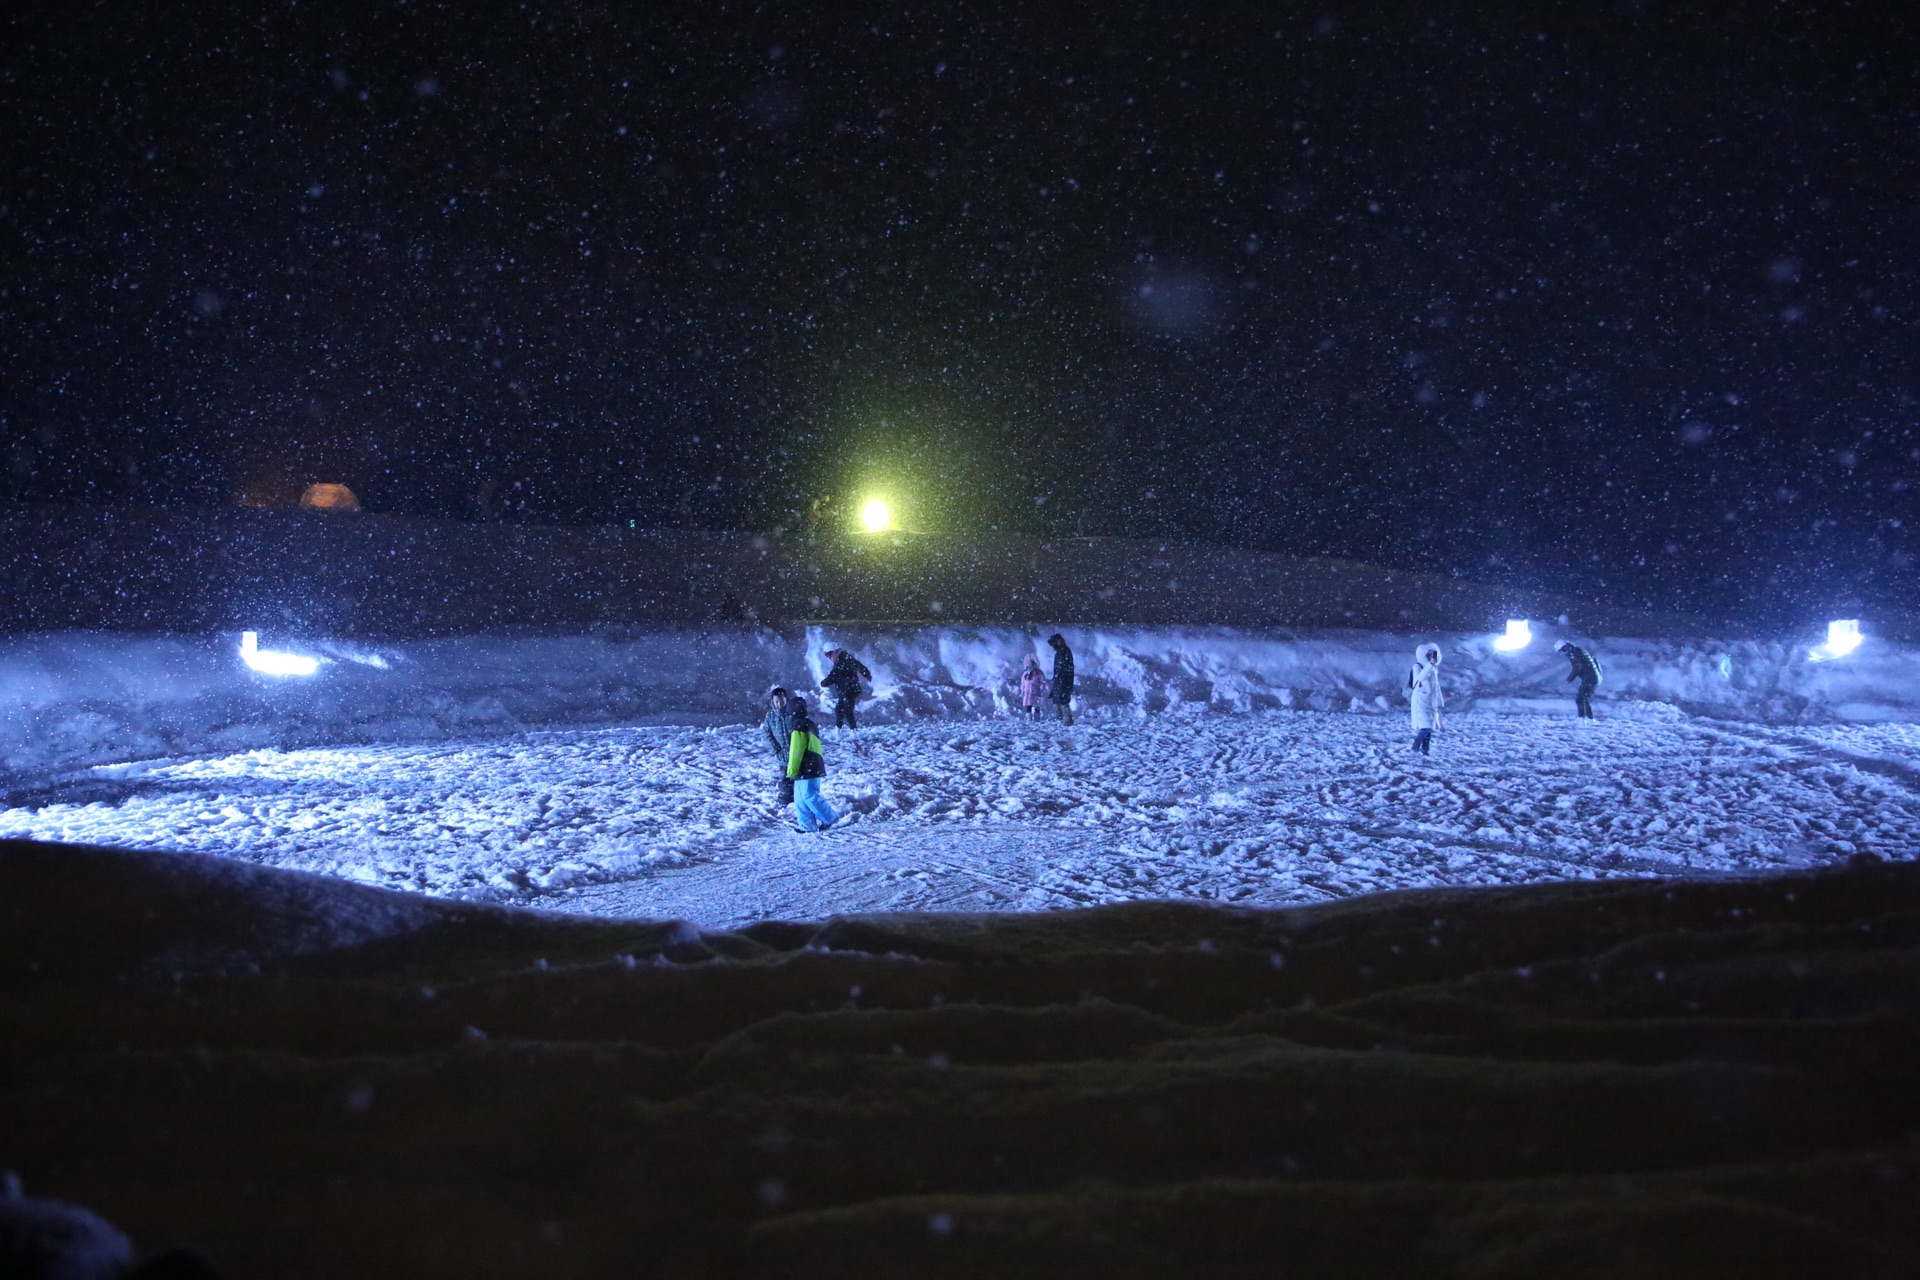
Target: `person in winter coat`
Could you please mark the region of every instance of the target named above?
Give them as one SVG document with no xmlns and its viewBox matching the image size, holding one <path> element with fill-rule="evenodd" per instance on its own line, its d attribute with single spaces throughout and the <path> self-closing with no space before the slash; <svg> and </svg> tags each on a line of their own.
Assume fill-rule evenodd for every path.
<svg viewBox="0 0 1920 1280">
<path fill-rule="evenodd" d="M 1578 682 L 1575 696 L 1577 717 L 1584 719 L 1595 719 L 1592 703 L 1592 697 L 1602 677 L 1597 659 L 1585 649 L 1568 641 L 1560 641 L 1554 648 L 1568 658 L 1571 668 L 1566 682 Z"/>
<path fill-rule="evenodd" d="M 1050 686 L 1050 699 L 1057 707 L 1060 718 L 1064 724 L 1070 726 L 1074 723 L 1071 703 L 1074 683 L 1074 657 L 1062 634 L 1056 633 L 1048 637 L 1048 643 L 1054 650 L 1054 666 Z"/>
<path fill-rule="evenodd" d="M 790 748 L 794 716 L 790 706 L 790 692 L 776 685 L 769 693 L 771 706 L 762 723 L 763 734 L 779 764 L 780 770 L 779 800 L 782 805 L 793 803 L 793 782 L 785 776 L 785 766 Z"/>
<path fill-rule="evenodd" d="M 828 652 L 827 656 L 833 659 L 833 665 L 821 686 L 835 694 L 835 727 L 858 728 L 855 710 L 860 691 L 860 681 L 872 679 L 870 670 L 847 650 L 840 648 Z"/>
<path fill-rule="evenodd" d="M 1412 749 L 1423 756 L 1430 755 L 1431 736 L 1443 723 L 1444 696 L 1439 677 L 1441 651 L 1437 645 L 1427 644 L 1416 649 L 1416 664 L 1410 673 L 1408 681 L 1412 727 L 1414 732 Z"/>
<path fill-rule="evenodd" d="M 1039 703 L 1047 699 L 1049 691 L 1049 683 L 1041 670 L 1036 656 L 1028 654 L 1019 682 L 1022 704 L 1030 719 L 1038 720 Z"/>
<path fill-rule="evenodd" d="M 818 727 L 811 717 L 804 697 L 796 694 L 790 699 L 794 717 L 785 776 L 792 782 L 798 829 L 803 832 L 822 832 L 838 821 L 838 816 L 820 793 L 820 782 L 826 775 L 822 742 L 818 735 Z"/>
</svg>

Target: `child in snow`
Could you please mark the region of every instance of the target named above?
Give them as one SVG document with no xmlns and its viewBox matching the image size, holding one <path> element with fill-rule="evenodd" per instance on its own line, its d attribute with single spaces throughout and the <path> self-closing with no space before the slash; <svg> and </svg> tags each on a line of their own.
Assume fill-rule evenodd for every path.
<svg viewBox="0 0 1920 1280">
<path fill-rule="evenodd" d="M 803 832 L 823 832 L 838 820 L 838 816 L 820 794 L 820 781 L 826 776 L 823 749 L 817 724 L 812 720 L 804 695 L 795 693 L 789 703 L 794 718 L 790 741 L 786 776 L 792 781 L 798 829 Z"/>
<path fill-rule="evenodd" d="M 1409 676 L 1411 722 L 1414 733 L 1413 751 L 1428 757 L 1433 732 L 1442 725 L 1444 698 L 1439 676 L 1441 651 L 1437 645 L 1427 644 L 1416 650 L 1416 664 Z"/>
<path fill-rule="evenodd" d="M 781 768 L 778 796 L 781 805 L 793 803 L 793 784 L 784 771 L 790 747 L 794 718 L 790 705 L 790 691 L 776 685 L 770 692 L 770 708 L 763 720 L 763 734 Z"/>
<path fill-rule="evenodd" d="M 1022 704 L 1031 720 L 1038 720 L 1039 705 L 1048 698 L 1049 684 L 1039 666 L 1038 657 L 1028 654 L 1019 682 Z"/>
</svg>

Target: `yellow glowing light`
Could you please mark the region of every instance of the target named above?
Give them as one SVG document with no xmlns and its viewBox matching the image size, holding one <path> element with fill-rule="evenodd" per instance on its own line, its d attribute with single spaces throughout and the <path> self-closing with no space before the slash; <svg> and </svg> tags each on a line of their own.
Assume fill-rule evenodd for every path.
<svg viewBox="0 0 1920 1280">
<path fill-rule="evenodd" d="M 867 532 L 881 532 L 891 529 L 893 525 L 890 509 L 885 500 L 873 499 L 864 504 L 861 510 L 861 518 L 863 526 Z"/>
</svg>

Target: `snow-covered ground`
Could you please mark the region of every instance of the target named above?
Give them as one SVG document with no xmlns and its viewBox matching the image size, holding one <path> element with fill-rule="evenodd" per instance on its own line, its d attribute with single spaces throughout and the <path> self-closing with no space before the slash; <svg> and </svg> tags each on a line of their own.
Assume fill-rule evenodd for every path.
<svg viewBox="0 0 1920 1280">
<path fill-rule="evenodd" d="M 1372 632 L 1246 632 L 1223 628 L 1065 628 L 1078 656 L 1080 724 L 1072 730 L 1018 720 L 1013 678 L 1052 628 L 871 627 L 643 629 L 578 636 L 495 634 L 376 647 L 266 635 L 261 641 L 322 660 L 312 678 L 272 678 L 245 667 L 234 636 L 47 634 L 0 639 L 0 835 L 205 852 L 431 893 L 727 924 L 860 910 L 1038 908 L 1163 896 L 1275 905 L 1401 887 L 1581 876 L 1754 871 L 1871 853 L 1908 858 L 1920 851 L 1920 654 L 1873 638 L 1842 661 L 1813 661 L 1808 637 L 1720 644 L 1585 638 L 1606 664 L 1598 726 L 1576 724 L 1549 626 L 1524 653 L 1498 653 L 1489 634 L 1440 636 L 1450 720 L 1429 763 L 1408 758 L 1404 691 L 1413 638 Z M 829 796 L 856 811 L 845 828 L 822 838 L 796 836 L 770 801 L 775 770 L 748 728 L 770 683 L 813 688 L 838 643 L 859 651 L 875 676 L 862 730 L 832 745 Z"/>
<path fill-rule="evenodd" d="M 1271 906 L 1405 887 L 1611 876 L 1755 872 L 1840 860 L 1860 850 L 1898 859 L 1920 855 L 1920 726 L 1902 723 L 1774 726 L 1696 718 L 1662 703 L 1603 703 L 1601 722 L 1491 710 L 1453 715 L 1429 762 L 1408 754 L 1404 716 L 1270 709 L 1222 715 L 1204 703 L 1149 714 L 1117 707 L 1087 713 L 1073 729 L 996 715 L 885 722 L 829 742 L 828 797 L 854 815 L 827 836 L 797 835 L 773 800 L 775 766 L 748 726 L 636 726 L 523 733 L 486 739 L 266 750 L 108 765 L 15 780 L 0 811 L 0 835 L 205 852 L 443 895 L 492 898 L 570 910 L 691 919 L 705 926 L 894 909 L 1035 909 L 1167 896 Z"/>
</svg>

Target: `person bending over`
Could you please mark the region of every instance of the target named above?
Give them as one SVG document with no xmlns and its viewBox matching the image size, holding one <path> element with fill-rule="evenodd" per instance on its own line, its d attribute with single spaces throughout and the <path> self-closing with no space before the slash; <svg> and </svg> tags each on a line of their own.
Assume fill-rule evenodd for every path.
<svg viewBox="0 0 1920 1280">
<path fill-rule="evenodd" d="M 1570 663 L 1569 683 L 1577 682 L 1575 697 L 1577 717 L 1590 720 L 1595 719 L 1591 698 L 1602 678 L 1600 667 L 1595 657 L 1582 647 L 1564 640 L 1555 645 L 1555 649 L 1567 657 Z"/>
<path fill-rule="evenodd" d="M 845 648 L 828 651 L 827 656 L 833 659 L 833 665 L 821 686 L 835 694 L 834 716 L 836 729 L 843 725 L 849 730 L 857 728 L 856 707 L 862 680 L 872 681 L 870 670 Z"/>
</svg>

